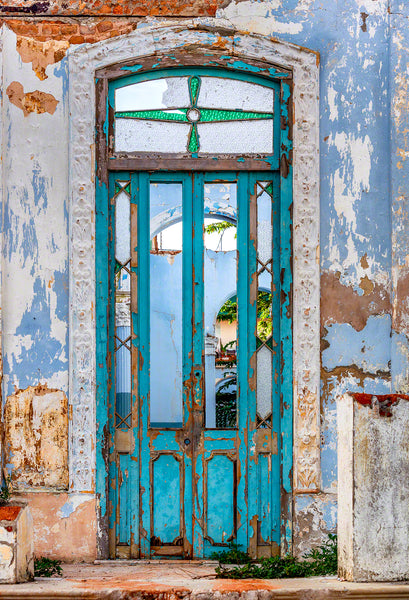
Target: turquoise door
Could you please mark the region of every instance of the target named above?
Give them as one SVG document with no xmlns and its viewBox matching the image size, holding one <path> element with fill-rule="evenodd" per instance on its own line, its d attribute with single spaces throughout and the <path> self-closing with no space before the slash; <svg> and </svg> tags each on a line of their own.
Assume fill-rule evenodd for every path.
<svg viewBox="0 0 409 600">
<path fill-rule="evenodd" d="M 291 461 L 291 386 L 287 387 L 290 361 L 284 362 L 291 339 L 291 321 L 289 313 L 290 249 L 290 210 L 284 203 L 279 171 L 255 172 L 134 173 L 110 172 L 110 269 L 111 377 L 109 423 L 112 443 L 109 450 L 111 556 L 202 558 L 236 543 L 255 557 L 276 555 L 287 532 L 283 509 L 289 487 L 289 465 Z"/>
</svg>

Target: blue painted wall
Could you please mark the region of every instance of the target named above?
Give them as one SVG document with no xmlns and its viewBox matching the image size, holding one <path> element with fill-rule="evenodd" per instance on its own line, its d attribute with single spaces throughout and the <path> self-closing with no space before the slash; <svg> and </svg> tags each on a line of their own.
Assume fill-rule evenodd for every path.
<svg viewBox="0 0 409 600">
<path fill-rule="evenodd" d="M 320 53 L 320 115 L 322 327 L 322 495 L 298 501 L 300 511 L 309 514 L 307 505 L 317 507 L 314 514 L 322 514 L 328 529 L 334 526 L 336 482 L 336 398 L 347 390 L 374 393 L 409 392 L 409 236 L 408 95 L 409 35 L 409 3 L 397 0 L 279 0 L 231 2 L 217 13 L 220 23 L 302 45 Z M 59 100 L 55 114 L 24 114 L 3 95 L 3 136 L 2 303 L 3 321 L 4 399 L 14 391 L 44 381 L 51 387 L 68 390 L 68 158 L 67 69 L 65 60 L 47 67 L 47 79 L 39 82 L 29 62 L 23 62 L 16 49 L 16 36 L 8 29 L 3 41 L 3 89 L 15 81 L 23 82 L 25 90 L 40 89 Z M 311 532 L 304 538 L 311 541 L 315 534 Z"/>
</svg>

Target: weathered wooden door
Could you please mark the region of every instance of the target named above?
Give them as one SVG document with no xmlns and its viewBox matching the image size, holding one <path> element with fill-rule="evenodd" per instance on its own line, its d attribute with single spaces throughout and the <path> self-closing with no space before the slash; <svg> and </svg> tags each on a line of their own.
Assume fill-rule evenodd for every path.
<svg viewBox="0 0 409 600">
<path fill-rule="evenodd" d="M 255 556 L 267 556 L 278 552 L 281 535 L 280 511 L 282 438 L 281 361 L 282 317 L 280 294 L 283 290 L 283 244 L 289 247 L 290 231 L 286 215 L 280 215 L 280 173 L 250 173 L 243 171 L 218 173 L 111 173 L 111 290 L 115 290 L 114 339 L 113 343 L 115 394 L 112 424 L 115 442 L 111 457 L 111 478 L 113 502 L 112 525 L 115 536 L 112 544 L 116 556 L 201 558 L 236 543 Z"/>
<path fill-rule="evenodd" d="M 97 436 L 101 446 L 97 486 L 101 503 L 101 521 L 107 513 L 111 557 L 161 557 L 202 558 L 235 543 L 255 557 L 275 554 L 291 542 L 292 392 L 291 285 L 291 72 L 276 68 L 217 55 L 199 67 L 195 58 L 183 55 L 148 58 L 142 62 L 119 65 L 98 71 L 97 92 L 101 109 L 97 116 L 98 146 L 97 225 L 97 393 L 98 397 Z"/>
</svg>

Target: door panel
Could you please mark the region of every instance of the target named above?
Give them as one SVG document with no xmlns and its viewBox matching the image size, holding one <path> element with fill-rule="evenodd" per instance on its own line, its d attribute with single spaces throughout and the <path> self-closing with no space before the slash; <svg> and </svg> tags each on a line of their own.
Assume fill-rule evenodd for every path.
<svg viewBox="0 0 409 600">
<path fill-rule="evenodd" d="M 111 175 L 112 233 L 111 285 L 115 292 L 115 322 L 111 429 L 116 443 L 110 451 L 111 498 L 116 509 L 112 512 L 111 529 L 115 532 L 111 547 L 117 556 L 201 558 L 236 542 L 255 556 L 273 555 L 280 543 L 280 278 L 279 177 L 244 173 L 124 173 Z"/>
<path fill-rule="evenodd" d="M 204 537 L 212 546 L 223 545 L 236 539 L 236 512 L 237 508 L 236 495 L 236 479 L 237 473 L 235 455 L 232 453 L 219 452 L 206 453 L 205 458 L 204 488 L 205 490 L 205 530 Z"/>
</svg>

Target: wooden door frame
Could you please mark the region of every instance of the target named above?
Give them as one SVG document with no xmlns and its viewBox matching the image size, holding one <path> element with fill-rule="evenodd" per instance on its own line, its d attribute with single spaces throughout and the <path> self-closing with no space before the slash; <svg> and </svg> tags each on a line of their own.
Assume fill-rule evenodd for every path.
<svg viewBox="0 0 409 600">
<path fill-rule="evenodd" d="M 231 71 L 215 67 L 203 73 L 189 56 L 180 56 L 172 61 L 167 56 L 157 57 L 152 71 L 152 61 L 145 59 L 137 64 L 129 61 L 113 68 L 106 68 L 97 72 L 97 95 L 103 94 L 104 100 L 97 114 L 97 133 L 105 138 L 105 146 L 97 139 L 97 149 L 106 148 L 102 157 L 98 152 L 97 165 L 101 160 L 109 173 L 125 172 L 129 180 L 132 173 L 142 173 L 147 170 L 165 174 L 176 168 L 176 173 L 199 172 L 220 172 L 220 162 L 228 172 L 264 172 L 267 179 L 272 172 L 280 171 L 280 265 L 281 276 L 280 291 L 282 300 L 280 310 L 280 361 L 282 368 L 280 387 L 281 437 L 279 443 L 282 471 L 279 489 L 283 489 L 282 483 L 292 469 L 292 402 L 285 402 L 282 398 L 292 398 L 291 379 L 287 374 L 292 372 L 292 310 L 291 287 L 291 216 L 292 194 L 291 159 L 291 116 L 287 116 L 288 105 L 287 99 L 291 93 L 291 72 L 278 69 L 267 80 L 265 68 L 262 77 L 255 77 L 240 70 Z M 166 76 L 186 74 L 184 61 L 193 63 L 187 73 L 207 75 L 233 76 L 238 79 L 279 86 L 279 98 L 276 92 L 274 127 L 274 153 L 270 156 L 195 157 L 173 155 L 161 157 L 144 154 L 125 156 L 115 153 L 113 144 L 114 90 L 150 77 L 159 78 Z M 249 453 L 249 446 L 256 442 L 249 436 L 257 435 L 256 427 L 247 422 L 245 439 L 241 439 L 240 459 L 246 474 L 238 491 L 247 507 L 249 549 L 256 558 L 259 516 L 254 505 L 254 514 L 250 512 L 250 489 L 257 487 L 258 453 Z M 129 549 L 132 555 L 148 556 L 149 533 L 142 535 L 135 524 Z M 145 480 L 141 455 L 149 454 L 148 431 L 141 427 L 135 442 L 140 448 L 133 459 L 141 462 L 139 469 L 140 477 Z M 116 529 L 119 525 L 117 510 L 112 506 L 110 520 L 110 554 L 113 559 L 117 554 L 115 549 Z M 244 384 L 244 375 L 249 394 L 255 397 L 255 377 L 251 372 L 256 367 L 249 361 L 249 373 L 239 373 L 240 387 Z M 141 498 L 134 502 L 140 511 L 142 532 L 147 531 L 150 523 L 148 506 L 143 507 Z M 114 402 L 112 392 L 111 399 L 105 397 L 112 450 L 116 433 L 109 423 Z M 143 379 L 145 385 L 141 397 L 148 398 L 145 378 L 133 360 L 132 381 Z M 110 347 L 110 355 L 106 359 L 111 368 L 108 374 L 108 389 L 114 390 L 113 351 Z M 144 414 L 146 419 L 147 404 L 134 397 L 134 404 L 140 419 Z M 105 309 L 103 314 L 112 315 L 105 325 L 108 332 L 108 338 L 113 336 L 114 326 L 112 322 L 114 311 Z M 256 311 L 257 291 L 248 289 L 248 297 L 251 309 Z M 111 472 L 109 488 L 116 489 L 120 483 L 115 474 Z M 194 354 L 201 357 L 200 340 L 193 340 Z M 141 350 L 141 360 L 144 365 L 149 359 L 146 347 Z M 284 518 L 280 527 L 282 537 L 287 538 Z M 246 245 L 238 250 L 240 255 L 247 251 L 252 256 L 252 249 L 246 249 Z M 139 517 L 133 508 L 130 512 L 132 522 Z M 256 232 L 248 230 L 249 236 L 256 243 Z M 242 424 L 248 421 L 249 415 L 240 415 Z M 139 318 L 141 328 L 147 321 L 147 317 Z M 145 310 L 144 303 L 139 299 L 138 304 L 141 311 Z M 141 267 L 139 258 L 137 270 L 131 274 L 132 279 Z M 136 475 L 135 465 L 130 465 L 128 469 Z M 105 226 L 97 219 L 97 230 Z M 250 187 L 247 200 L 250 215 Z M 199 535 L 198 530 L 193 537 L 192 544 Z M 110 239 L 108 227 L 105 235 Z M 145 489 L 147 484 L 146 480 L 141 486 Z M 140 180 L 139 186 L 147 187 Z M 104 361 L 102 355 L 97 362 Z M 173 69 L 166 69 L 170 63 Z M 284 501 L 279 498 L 280 507 Z M 112 296 L 108 289 L 108 298 Z M 110 463 L 106 468 L 110 471 Z"/>
<path fill-rule="evenodd" d="M 95 239 L 92 234 L 95 208 L 91 146 L 93 134 L 94 109 L 103 103 L 105 79 L 93 89 L 93 78 L 99 69 L 125 59 L 141 64 L 135 55 L 143 55 L 153 63 L 161 55 L 169 55 L 183 38 L 190 49 L 181 52 L 188 62 L 191 56 L 210 67 L 231 61 L 231 68 L 248 68 L 252 65 L 258 72 L 277 73 L 277 68 L 291 71 L 295 88 L 288 87 L 283 105 L 283 123 L 290 143 L 291 127 L 294 122 L 295 155 L 289 144 L 281 164 L 283 178 L 292 192 L 291 175 L 294 169 L 294 255 L 304 259 L 294 263 L 295 329 L 294 368 L 288 360 L 287 382 L 294 376 L 295 422 L 296 433 L 294 475 L 288 470 L 283 478 L 286 500 L 284 520 L 283 551 L 291 550 L 292 500 L 292 482 L 297 493 L 316 493 L 319 489 L 319 313 L 319 267 L 317 259 L 319 216 L 318 139 L 318 69 L 317 54 L 287 43 L 232 31 L 218 32 L 216 20 L 214 34 L 209 24 L 201 31 L 199 22 L 184 22 L 185 27 L 154 25 L 120 38 L 69 51 L 71 132 L 70 157 L 70 186 L 72 197 L 70 209 L 70 283 L 71 312 L 70 317 L 70 401 L 73 408 L 71 427 L 70 470 L 72 491 L 96 493 L 100 507 L 99 526 L 99 551 L 101 556 L 107 556 L 107 479 L 104 464 L 110 447 L 103 418 L 107 411 L 103 389 L 108 380 L 106 364 L 99 362 L 103 353 L 106 357 L 107 341 L 103 315 L 107 291 L 99 263 L 107 258 L 104 236 L 97 230 Z M 106 211 L 106 140 L 98 122 L 97 127 L 97 169 L 96 196 L 98 217 L 104 220 Z M 89 357 L 89 345 L 94 339 L 98 355 L 97 361 Z M 222 38 L 224 52 L 216 52 L 213 45 L 216 38 Z M 286 467 L 292 463 L 292 445 L 284 458 Z M 96 438 L 92 427 L 98 409 Z M 96 310 L 93 301 L 93 289 L 97 292 Z M 293 397 L 289 388 L 285 398 Z M 251 55 L 255 60 L 243 58 Z M 156 35 L 161 43 L 154 41 Z"/>
</svg>

